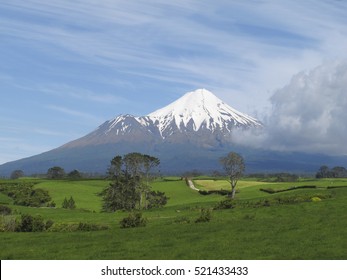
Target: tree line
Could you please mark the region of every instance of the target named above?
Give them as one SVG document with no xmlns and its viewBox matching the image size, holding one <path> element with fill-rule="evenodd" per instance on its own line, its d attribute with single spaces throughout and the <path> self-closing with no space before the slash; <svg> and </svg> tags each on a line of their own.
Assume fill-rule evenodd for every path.
<svg viewBox="0 0 347 280">
<path fill-rule="evenodd" d="M 316 174 L 316 178 L 346 178 L 347 176 L 347 169 L 344 167 L 340 166 L 336 166 L 330 169 L 328 166 L 324 165 L 320 167 Z"/>
</svg>

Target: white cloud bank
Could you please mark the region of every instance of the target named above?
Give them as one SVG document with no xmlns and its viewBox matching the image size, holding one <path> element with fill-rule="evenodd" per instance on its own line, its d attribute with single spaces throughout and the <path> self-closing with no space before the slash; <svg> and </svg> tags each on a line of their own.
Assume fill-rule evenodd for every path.
<svg viewBox="0 0 347 280">
<path fill-rule="evenodd" d="M 340 155 L 347 155 L 347 61 L 337 61 L 333 62 L 328 62 L 308 72 L 302 72 L 292 77 L 291 81 L 284 87 L 276 91 L 270 99 L 272 109 L 268 113 L 264 121 L 265 127 L 263 131 L 251 132 L 235 133 L 235 139 L 238 143 L 259 148 L 288 151 L 294 151 Z"/>
</svg>

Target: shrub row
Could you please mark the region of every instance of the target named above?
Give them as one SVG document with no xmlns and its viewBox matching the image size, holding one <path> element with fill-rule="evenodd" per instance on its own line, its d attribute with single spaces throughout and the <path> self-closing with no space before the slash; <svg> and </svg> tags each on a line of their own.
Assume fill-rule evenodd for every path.
<svg viewBox="0 0 347 280">
<path fill-rule="evenodd" d="M 265 199 L 255 200 L 249 201 L 235 200 L 227 199 L 219 202 L 214 208 L 215 210 L 230 209 L 235 207 L 246 208 L 250 208 L 267 207 L 277 205 L 293 204 L 305 202 L 316 202 L 320 201 L 324 199 L 332 198 L 333 195 L 330 193 L 314 193 L 310 194 L 301 194 L 289 196 L 273 197 Z"/>
<path fill-rule="evenodd" d="M 78 222 L 80 223 L 62 223 L 54 224 L 49 230 L 49 231 L 54 232 L 67 232 L 86 231 L 96 231 L 105 230 L 109 229 L 109 226 L 100 224 L 87 223 L 83 222 Z"/>
<path fill-rule="evenodd" d="M 4 216 L 0 221 L 0 231 L 13 232 L 40 232 L 48 230 L 53 224 L 53 221 L 49 220 L 45 221 L 43 219 L 40 215 L 34 216 L 33 216 L 29 214 L 22 214 L 20 220 L 18 221 L 15 216 Z"/>
<path fill-rule="evenodd" d="M 39 215 L 33 216 L 29 214 L 22 214 L 20 220 L 17 219 L 16 216 L 11 216 L 9 215 L 0 217 L 0 232 L 41 232 L 45 231 L 56 232 L 63 232 L 86 231 L 96 231 L 109 229 L 108 225 L 103 225 L 83 222 L 75 223 L 63 224 L 65 223 L 56 224 L 51 220 L 44 221 L 44 219 Z"/>
<path fill-rule="evenodd" d="M 284 189 L 275 190 L 271 188 L 260 188 L 260 192 L 261 191 L 271 194 L 283 192 L 299 189 L 312 189 L 317 188 L 317 186 L 311 185 L 305 185 L 303 186 L 295 186 Z"/>
<path fill-rule="evenodd" d="M 347 188 L 347 186 L 328 186 L 327 189 L 332 189 L 343 188 Z"/>
<path fill-rule="evenodd" d="M 202 196 L 203 195 L 218 194 L 223 196 L 230 195 L 231 195 L 231 191 L 225 190 L 210 190 L 212 191 L 199 190 L 199 192 Z"/>
</svg>

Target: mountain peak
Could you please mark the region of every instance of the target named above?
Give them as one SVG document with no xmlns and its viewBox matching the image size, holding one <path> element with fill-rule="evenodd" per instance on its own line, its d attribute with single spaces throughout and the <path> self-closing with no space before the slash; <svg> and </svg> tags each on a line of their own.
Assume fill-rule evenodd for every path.
<svg viewBox="0 0 347 280">
<path fill-rule="evenodd" d="M 153 112 L 148 115 L 150 117 L 154 117 L 154 118 L 169 114 L 169 113 L 173 112 L 181 114 L 186 114 L 187 112 L 195 110 L 197 108 L 203 108 L 208 101 L 214 101 L 211 103 L 220 103 L 221 101 L 211 92 L 205 89 L 198 89 L 187 93 L 180 98 L 173 102 L 167 106 Z"/>
<path fill-rule="evenodd" d="M 232 127 L 249 126 L 261 126 L 261 123 L 255 119 L 240 112 L 231 107 L 218 98 L 211 92 L 205 89 L 199 89 L 187 93 L 177 100 L 163 108 L 149 114 L 148 117 L 156 122 L 162 136 L 167 135 L 167 131 L 170 127 L 170 134 L 172 134 L 172 126 L 175 125 L 177 129 L 184 130 L 192 130 L 197 131 L 202 128 L 206 128 L 211 131 L 220 130 L 226 132 L 231 132 Z"/>
<path fill-rule="evenodd" d="M 120 115 L 111 120 L 105 122 L 94 131 L 86 136 L 71 142 L 64 145 L 64 147 L 70 147 L 80 145 L 84 145 L 114 143 L 124 141 L 129 143 L 139 141 L 150 141 L 154 143 L 161 142 L 185 142 L 198 143 L 204 145 L 208 143 L 212 146 L 216 143 L 231 142 L 231 132 L 237 127 L 245 128 L 262 126 L 259 121 L 236 110 L 226 104 L 211 92 L 205 89 L 199 89 L 186 93 L 180 98 L 165 107 L 151 113 L 146 116 L 137 117 L 128 114 L 124 115 Z"/>
<path fill-rule="evenodd" d="M 216 96 L 211 92 L 204 88 L 200 89 L 197 89 L 197 90 L 186 93 L 183 97 L 186 96 L 190 96 L 194 98 L 201 98 L 208 97 L 212 97 L 216 98 Z"/>
</svg>

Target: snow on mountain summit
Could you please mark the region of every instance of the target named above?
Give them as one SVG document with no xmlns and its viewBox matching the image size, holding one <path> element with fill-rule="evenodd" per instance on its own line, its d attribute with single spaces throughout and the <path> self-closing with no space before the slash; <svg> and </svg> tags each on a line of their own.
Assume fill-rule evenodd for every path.
<svg viewBox="0 0 347 280">
<path fill-rule="evenodd" d="M 211 131 L 220 130 L 230 133 L 233 127 L 238 127 L 261 126 L 261 123 L 255 119 L 240 112 L 231 107 L 218 98 L 211 92 L 205 89 L 199 89 L 188 93 L 177 100 L 165 107 L 149 114 L 148 117 L 153 120 L 158 127 L 162 136 L 166 135 L 169 128 L 172 132 L 172 127 L 173 123 L 180 130 L 192 130 L 197 131 L 203 128 L 205 128 Z"/>
</svg>

